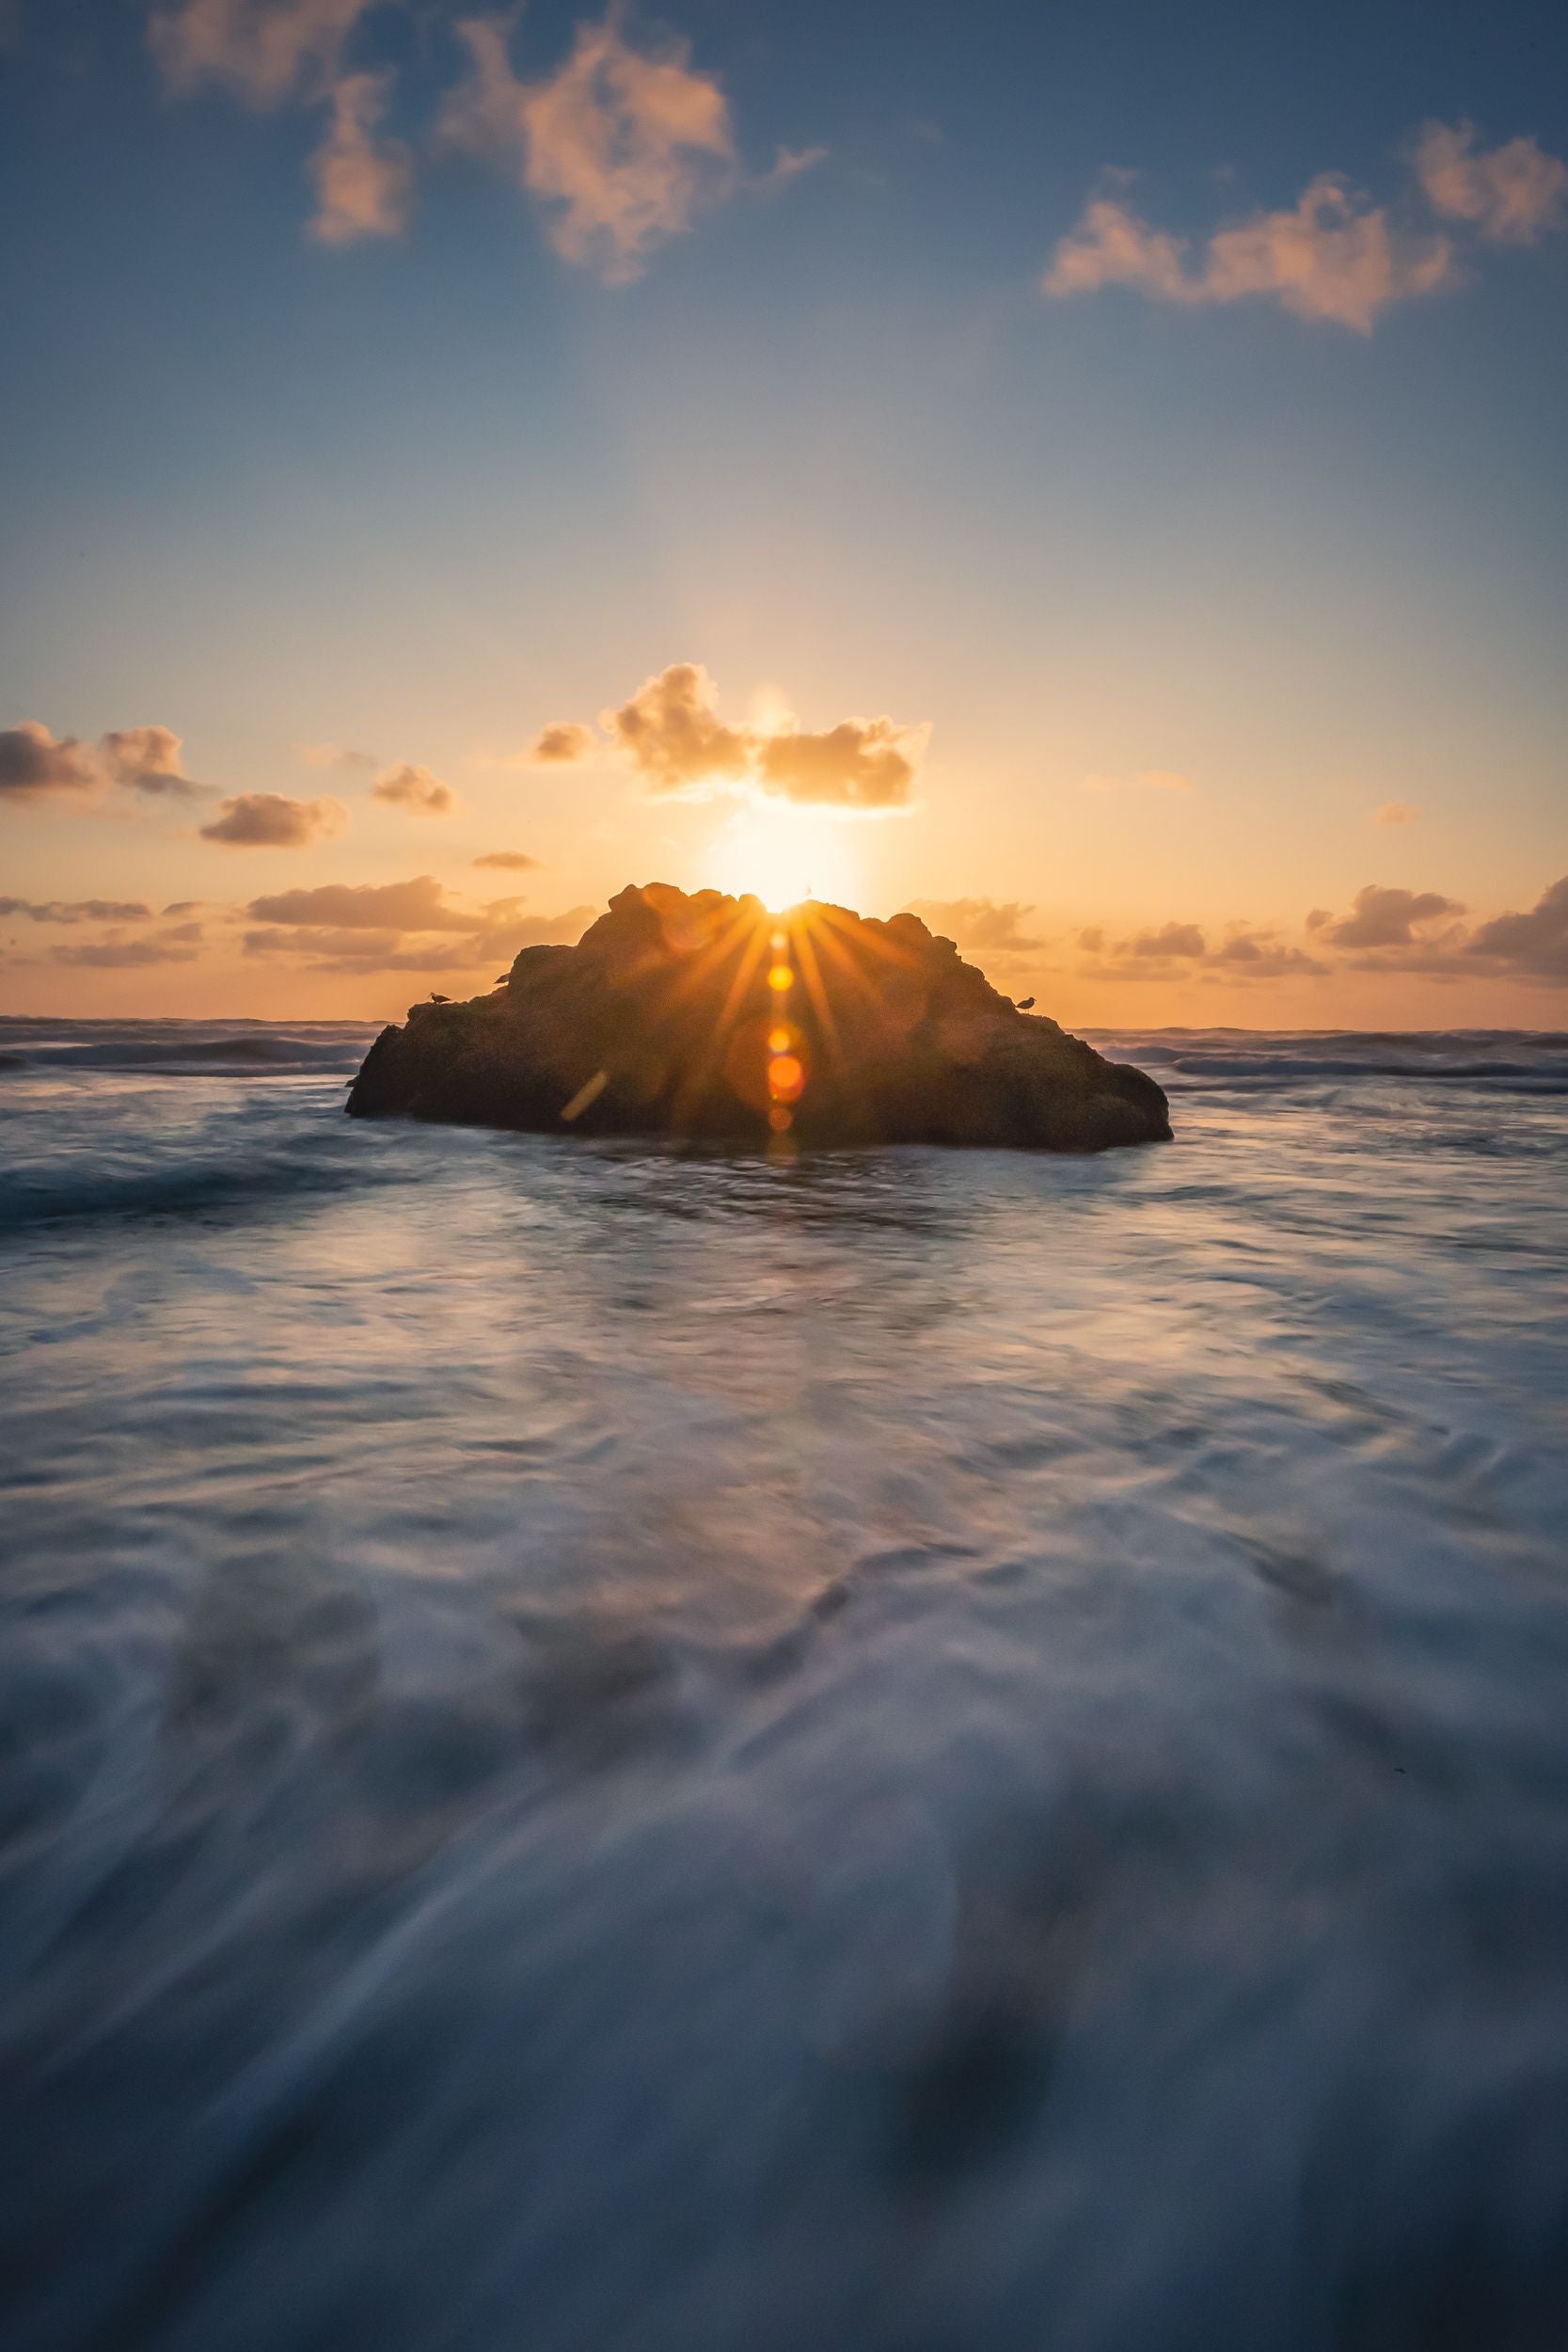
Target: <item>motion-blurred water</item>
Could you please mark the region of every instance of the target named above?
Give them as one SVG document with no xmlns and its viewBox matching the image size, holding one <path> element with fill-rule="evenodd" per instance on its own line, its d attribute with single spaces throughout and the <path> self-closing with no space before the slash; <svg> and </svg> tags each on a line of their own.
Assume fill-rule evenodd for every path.
<svg viewBox="0 0 1568 2352">
<path fill-rule="evenodd" d="M 346 1121 L 337 1112 L 364 1029 L 0 1023 L 0 2056 L 13 2186 L 0 2220 L 0 2335 L 20 2352 L 1561 2352 L 1568 2324 L 1568 1036 L 1106 1039 L 1171 1087 L 1177 1144 L 1086 1160 L 907 1151 L 774 1162 Z"/>
</svg>

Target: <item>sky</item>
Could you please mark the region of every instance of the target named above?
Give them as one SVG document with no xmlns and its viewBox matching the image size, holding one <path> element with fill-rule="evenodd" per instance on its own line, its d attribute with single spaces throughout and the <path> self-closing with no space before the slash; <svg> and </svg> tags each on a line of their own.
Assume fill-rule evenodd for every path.
<svg viewBox="0 0 1568 2352">
<path fill-rule="evenodd" d="M 672 0 L 670 10 L 349 0 L 0 0 L 0 299 L 11 323 L 0 397 L 0 1011 L 94 1015 L 395 1016 L 415 996 L 487 989 L 523 944 L 575 937 L 614 890 L 649 880 L 922 913 L 1005 988 L 1077 1025 L 1557 1027 L 1568 1020 L 1568 23 L 1557 0 L 1315 6 Z"/>
</svg>

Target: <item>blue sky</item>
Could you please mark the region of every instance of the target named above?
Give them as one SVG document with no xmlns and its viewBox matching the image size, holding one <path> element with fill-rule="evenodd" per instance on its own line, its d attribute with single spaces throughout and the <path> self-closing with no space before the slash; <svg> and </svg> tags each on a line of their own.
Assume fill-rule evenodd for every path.
<svg viewBox="0 0 1568 2352">
<path fill-rule="evenodd" d="M 386 1010 L 422 971 L 489 980 L 507 926 L 564 927 L 629 878 L 780 889 L 800 876 L 878 913 L 912 901 L 1069 1019 L 1557 1023 L 1568 933 L 1544 894 L 1568 866 L 1568 541 L 1561 419 L 1568 403 L 1568 19 L 1560 9 L 754 6 L 728 0 L 612 15 L 542 5 L 483 23 L 504 78 L 478 84 L 466 8 L 317 0 L 20 0 L 0 56 L 0 270 L 15 339 L 0 435 L 7 551 L 0 590 L 0 1001 L 19 1009 Z M 369 897 L 424 875 L 451 920 L 421 930 Z M 691 712 L 729 758 L 681 759 L 652 728 Z M 166 728 L 182 747 L 137 771 L 103 738 Z M 674 665 L 701 665 L 693 700 L 637 698 Z M 579 727 L 572 759 L 536 757 L 549 722 Z M 318 157 L 338 124 L 335 213 Z M 307 920 L 317 889 L 354 920 Z M 300 920 L 253 914 L 286 895 Z"/>
</svg>

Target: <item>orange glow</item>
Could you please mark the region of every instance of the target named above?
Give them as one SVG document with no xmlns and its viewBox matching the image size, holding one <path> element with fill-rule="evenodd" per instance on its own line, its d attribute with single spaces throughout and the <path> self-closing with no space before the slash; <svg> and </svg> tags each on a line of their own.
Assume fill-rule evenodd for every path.
<svg viewBox="0 0 1568 2352">
<path fill-rule="evenodd" d="M 792 1103 L 799 1099 L 805 1083 L 804 1068 L 800 1058 L 793 1054 L 776 1054 L 769 1062 L 768 1082 L 769 1091 L 775 1102 Z"/>
<path fill-rule="evenodd" d="M 787 964 L 776 963 L 768 972 L 768 985 L 776 992 L 787 991 L 793 983 L 793 974 L 791 969 Z"/>
<path fill-rule="evenodd" d="M 770 1053 L 774 1055 L 781 1055 L 788 1053 L 793 1041 L 792 1032 L 786 1025 L 778 1025 L 769 1032 L 768 1042 Z"/>
</svg>

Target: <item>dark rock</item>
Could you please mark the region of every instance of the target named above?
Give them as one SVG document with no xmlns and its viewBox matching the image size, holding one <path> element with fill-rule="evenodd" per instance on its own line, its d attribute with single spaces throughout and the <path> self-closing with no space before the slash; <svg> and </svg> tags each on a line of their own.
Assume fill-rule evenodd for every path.
<svg viewBox="0 0 1568 2352">
<path fill-rule="evenodd" d="M 814 902 L 774 918 L 755 900 L 654 884 L 625 889 L 577 946 L 525 947 L 496 992 L 463 1004 L 422 1003 L 373 1042 L 347 1098 L 350 1114 L 593 1135 L 655 1134 L 744 1142 L 788 1131 L 807 1145 L 919 1142 L 1085 1151 L 1170 1138 L 1165 1095 L 1143 1072 L 1107 1060 L 1049 1019 L 1020 1010 L 911 914 L 880 922 Z"/>
</svg>

